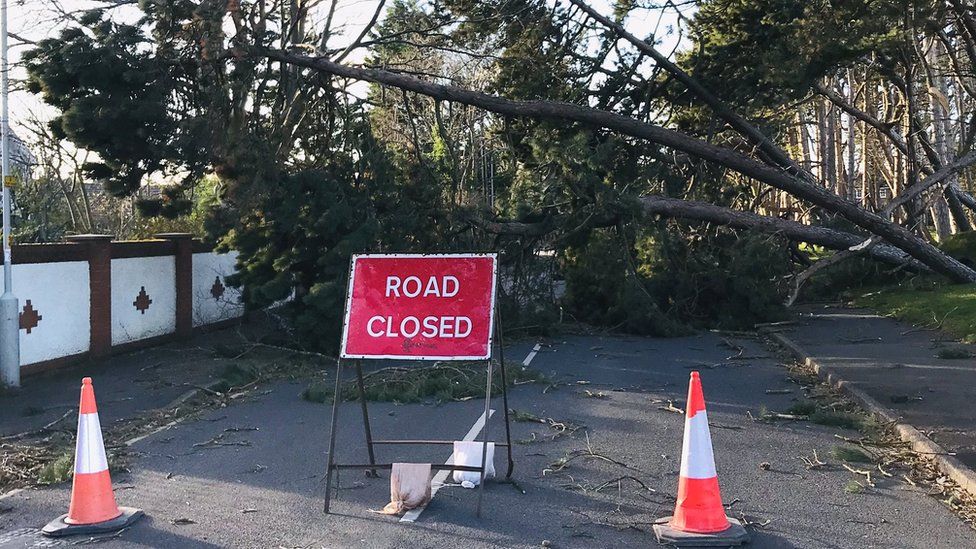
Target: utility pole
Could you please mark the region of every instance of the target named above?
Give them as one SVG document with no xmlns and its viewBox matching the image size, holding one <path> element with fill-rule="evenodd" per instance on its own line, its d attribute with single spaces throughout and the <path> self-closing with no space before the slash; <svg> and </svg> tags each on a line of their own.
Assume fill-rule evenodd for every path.
<svg viewBox="0 0 976 549">
<path fill-rule="evenodd" d="M 0 0 L 0 83 L 2 102 L 0 117 L 0 147 L 2 147 L 2 199 L 2 237 L 4 284 L 4 290 L 0 298 L 0 384 L 14 389 L 20 386 L 19 312 L 18 299 L 13 295 L 12 282 L 12 262 L 10 242 L 11 222 L 11 187 L 13 183 L 9 168 L 10 162 L 8 97 L 9 79 L 8 75 L 7 14 L 7 0 Z"/>
</svg>

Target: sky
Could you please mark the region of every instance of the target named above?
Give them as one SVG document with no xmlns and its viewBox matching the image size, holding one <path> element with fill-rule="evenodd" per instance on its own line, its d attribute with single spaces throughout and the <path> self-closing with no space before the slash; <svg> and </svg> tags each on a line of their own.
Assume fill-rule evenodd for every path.
<svg viewBox="0 0 976 549">
<path fill-rule="evenodd" d="M 25 71 L 17 65 L 22 53 L 31 47 L 23 41 L 37 41 L 57 34 L 63 26 L 63 17 L 56 9 L 53 0 L 8 0 L 8 29 L 11 34 L 9 55 L 11 66 L 11 79 L 15 86 L 10 95 L 10 112 L 11 124 L 16 132 L 19 124 L 33 116 L 48 119 L 57 113 L 38 98 L 22 89 L 22 82 L 25 77 Z M 376 9 L 378 0 L 340 0 L 334 19 L 341 31 L 330 43 L 328 47 L 343 47 L 352 41 L 368 23 Z M 626 22 L 627 29 L 641 38 L 650 35 L 658 24 L 658 14 L 650 11 L 633 14 Z M 676 23 L 676 16 L 670 15 L 663 20 L 656 33 L 661 39 L 660 49 L 665 52 L 670 52 L 678 41 L 678 34 L 665 35 L 665 27 Z M 104 4 L 88 0 L 60 0 L 57 4 L 66 12 L 70 13 Z M 135 7 L 122 7 L 113 11 L 121 18 L 134 18 L 139 12 Z M 602 13 L 611 14 L 610 4 L 605 0 L 592 0 L 591 5 Z M 361 62 L 365 52 L 360 50 L 347 58 L 344 62 L 355 63 Z M 248 3 L 254 0 L 239 0 Z"/>
</svg>

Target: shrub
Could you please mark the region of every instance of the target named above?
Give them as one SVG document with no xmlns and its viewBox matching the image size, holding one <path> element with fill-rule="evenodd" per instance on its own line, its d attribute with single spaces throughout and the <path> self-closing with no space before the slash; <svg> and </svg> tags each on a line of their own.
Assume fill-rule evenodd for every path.
<svg viewBox="0 0 976 549">
<path fill-rule="evenodd" d="M 234 363 L 228 365 L 221 371 L 219 379 L 213 389 L 221 392 L 225 392 L 233 388 L 244 386 L 258 379 L 260 373 L 257 368 L 247 365 Z"/>
<path fill-rule="evenodd" d="M 632 249 L 613 231 L 595 231 L 584 246 L 567 250 L 564 262 L 567 289 L 564 303 L 577 319 L 634 333 L 666 336 L 686 334 L 688 327 L 751 328 L 756 322 L 784 319 L 784 280 L 790 265 L 786 243 L 778 238 L 763 236 L 742 236 L 726 230 L 707 235 L 680 233 L 675 225 L 640 232 Z"/>
<path fill-rule="evenodd" d="M 72 453 L 68 452 L 45 464 L 38 473 L 38 483 L 44 485 L 50 485 L 62 483 L 70 479 L 73 473 L 73 469 L 74 457 Z"/>
<path fill-rule="evenodd" d="M 646 279 L 629 271 L 628 261 L 625 255 L 628 251 L 610 231 L 595 231 L 584 246 L 565 250 L 563 257 L 566 292 L 562 300 L 566 308 L 576 319 L 598 325 L 612 327 L 628 333 L 667 336 L 683 334 L 685 330 L 677 319 L 670 318 L 661 312 L 659 300 L 648 292 Z"/>
<path fill-rule="evenodd" d="M 846 428 L 855 430 L 861 428 L 863 420 L 860 416 L 845 412 L 839 412 L 827 410 L 819 410 L 809 416 L 809 421 L 821 425 Z"/>
<path fill-rule="evenodd" d="M 939 248 L 946 253 L 970 267 L 976 266 L 976 231 L 969 231 L 948 236 L 940 242 Z"/>
<path fill-rule="evenodd" d="M 960 347 L 949 347 L 939 349 L 936 354 L 937 358 L 944 359 L 965 359 L 972 358 L 973 354 L 967 349 Z"/>
<path fill-rule="evenodd" d="M 849 299 L 853 298 L 860 288 L 876 286 L 882 284 L 894 283 L 904 280 L 907 275 L 903 272 L 892 272 L 892 266 L 869 258 L 861 257 L 852 257 L 840 262 L 820 271 L 811 278 L 802 289 L 802 297 L 807 300 L 820 300 Z"/>
<path fill-rule="evenodd" d="M 800 416 L 809 416 L 813 414 L 817 411 L 817 407 L 815 403 L 811 401 L 799 401 L 786 410 L 788 414 Z"/>
</svg>

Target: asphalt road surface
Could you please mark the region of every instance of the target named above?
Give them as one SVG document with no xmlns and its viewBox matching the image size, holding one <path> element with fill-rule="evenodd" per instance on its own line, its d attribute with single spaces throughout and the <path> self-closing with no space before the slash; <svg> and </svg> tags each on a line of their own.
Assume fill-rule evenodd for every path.
<svg viewBox="0 0 976 549">
<path fill-rule="evenodd" d="M 658 409 L 669 403 L 683 407 L 690 370 L 700 366 L 722 492 L 732 515 L 763 526 L 750 526 L 754 548 L 976 548 L 976 533 L 923 490 L 893 479 L 878 479 L 876 488 L 850 494 L 843 488 L 854 476 L 827 457 L 838 433 L 856 437 L 856 433 L 799 422 L 761 423 L 749 419 L 761 409 L 785 410 L 800 393 L 787 370 L 758 341 L 737 338 L 749 360 L 725 361 L 731 352 L 715 334 L 665 340 L 630 337 L 565 337 L 544 344 L 530 364 L 561 383 L 554 387 L 537 384 L 520 385 L 510 392 L 510 407 L 567 426 L 566 433 L 537 422 L 512 422 L 517 485 L 489 481 L 480 519 L 475 516 L 477 491 L 446 485 L 412 524 L 371 512 L 389 501 L 388 472 L 375 479 L 344 470 L 331 516 L 321 513 L 330 407 L 301 400 L 304 382 L 280 382 L 257 388 L 251 398 L 136 442 L 131 472 L 115 475 L 115 489 L 120 504 L 144 508 L 148 517 L 115 538 L 97 542 L 103 547 L 372 547 L 420 548 L 539 547 L 641 547 L 656 546 L 649 524 L 672 511 L 680 457 L 683 415 Z M 469 432 L 482 413 L 483 401 L 475 400 L 438 405 L 370 403 L 375 438 L 457 439 Z M 0 500 L 0 548 L 51 546 L 72 543 L 41 539 L 38 528 L 67 509 L 70 486 L 22 491 Z M 337 457 L 344 462 L 366 460 L 358 402 L 341 406 Z M 390 446 L 378 448 L 378 460 L 445 462 L 450 448 Z M 800 459 L 815 451 L 833 466 L 809 471 Z M 494 400 L 491 433 L 497 441 L 502 435 L 500 399 Z M 534 341 L 509 347 L 508 356 L 520 360 L 530 354 Z M 501 450 L 494 463 L 503 476 L 505 463 Z M 791 393 L 767 394 L 767 390 L 787 390 Z"/>
</svg>

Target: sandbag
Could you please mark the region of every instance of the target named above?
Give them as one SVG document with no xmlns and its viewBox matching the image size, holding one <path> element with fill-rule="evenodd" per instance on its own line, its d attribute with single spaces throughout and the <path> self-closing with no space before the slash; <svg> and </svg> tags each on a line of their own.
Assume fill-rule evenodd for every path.
<svg viewBox="0 0 976 549">
<path fill-rule="evenodd" d="M 391 501 L 379 512 L 383 514 L 398 515 L 408 510 L 423 506 L 431 500 L 431 465 L 427 463 L 393 463 L 390 479 Z"/>
</svg>

